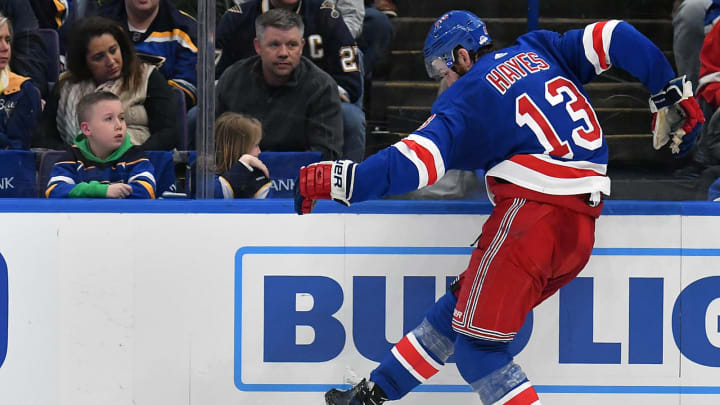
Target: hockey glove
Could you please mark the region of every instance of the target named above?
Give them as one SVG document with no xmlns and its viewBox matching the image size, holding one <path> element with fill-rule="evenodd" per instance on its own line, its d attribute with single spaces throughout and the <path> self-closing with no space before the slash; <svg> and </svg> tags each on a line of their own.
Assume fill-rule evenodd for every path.
<svg viewBox="0 0 720 405">
<path fill-rule="evenodd" d="M 317 199 L 331 199 L 349 207 L 353 192 L 355 168 L 358 165 L 349 160 L 342 160 L 340 161 L 327 161 L 315 163 L 301 168 L 295 190 L 295 210 L 299 215 L 311 213 Z"/>
<path fill-rule="evenodd" d="M 656 150 L 670 142 L 671 152 L 679 157 L 683 156 L 691 150 L 697 138 L 701 125 L 705 120 L 701 110 L 693 95 L 691 82 L 687 81 L 685 75 L 668 82 L 660 92 L 651 96 L 649 101 L 653 119 L 651 127 L 653 135 L 653 145 Z"/>
</svg>

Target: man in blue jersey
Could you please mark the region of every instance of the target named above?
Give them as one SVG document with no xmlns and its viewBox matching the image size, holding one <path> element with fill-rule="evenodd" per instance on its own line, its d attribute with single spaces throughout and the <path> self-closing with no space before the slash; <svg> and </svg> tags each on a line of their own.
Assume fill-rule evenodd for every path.
<svg viewBox="0 0 720 405">
<path fill-rule="evenodd" d="M 494 205 L 466 269 L 427 313 L 420 325 L 401 339 L 367 379 L 346 391 L 333 389 L 324 394 L 328 405 L 375 405 L 400 398 L 438 372 L 454 352 L 458 371 L 485 404 L 539 405 L 538 395 L 521 367 L 515 363 L 508 347 L 531 310 L 570 281 L 583 269 L 593 249 L 595 221 L 602 209 L 601 194 L 610 194 L 610 181 L 606 175 L 608 152 L 599 122 L 582 86 L 614 65 L 634 74 L 651 92 L 650 105 L 653 112 L 653 137 L 656 148 L 669 143 L 672 152 L 680 155 L 689 152 L 703 118 L 692 92 L 690 82 L 674 73 L 663 53 L 649 40 L 629 24 L 615 20 L 598 22 L 563 34 L 538 30 L 522 36 L 510 47 L 495 51 L 484 23 L 470 12 L 452 11 L 439 18 L 430 29 L 423 52 L 430 76 L 457 79 L 434 103 L 429 119 L 410 136 L 357 164 L 348 161 L 320 162 L 300 169 L 296 202 L 297 213 L 309 213 L 316 199 L 332 199 L 345 205 L 420 188 L 438 181 L 448 169 L 485 170 L 489 196 Z"/>
</svg>

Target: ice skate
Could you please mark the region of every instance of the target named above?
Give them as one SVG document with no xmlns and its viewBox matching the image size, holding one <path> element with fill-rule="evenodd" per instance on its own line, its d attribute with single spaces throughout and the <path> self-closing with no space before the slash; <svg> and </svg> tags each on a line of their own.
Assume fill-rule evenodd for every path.
<svg viewBox="0 0 720 405">
<path fill-rule="evenodd" d="M 380 405 L 386 401 L 384 395 L 378 387 L 373 387 L 373 383 L 364 379 L 353 387 L 345 391 L 336 389 L 332 389 L 325 394 L 325 400 L 327 405 Z"/>
</svg>

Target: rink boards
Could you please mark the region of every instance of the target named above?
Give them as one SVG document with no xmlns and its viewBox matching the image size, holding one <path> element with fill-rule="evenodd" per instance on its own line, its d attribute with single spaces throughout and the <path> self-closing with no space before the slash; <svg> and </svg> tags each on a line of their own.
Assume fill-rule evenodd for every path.
<svg viewBox="0 0 720 405">
<path fill-rule="evenodd" d="M 383 202 L 359 204 L 349 209 L 321 203 L 318 214 L 298 216 L 291 213 L 291 201 L 237 202 L 151 202 L 2 200 L 0 206 L 0 370 L 0 403 L 19 404 L 321 404 L 323 391 L 368 373 L 399 338 L 421 320 L 425 309 L 445 291 L 446 283 L 465 268 L 471 248 L 491 207 L 485 203 Z M 609 202 L 598 224 L 595 249 L 587 267 L 576 280 L 533 311 L 513 344 L 516 358 L 536 385 L 544 404 L 714 404 L 720 401 L 720 207 L 709 203 L 655 203 Z M 451 364 L 398 404 L 479 404 Z"/>
</svg>

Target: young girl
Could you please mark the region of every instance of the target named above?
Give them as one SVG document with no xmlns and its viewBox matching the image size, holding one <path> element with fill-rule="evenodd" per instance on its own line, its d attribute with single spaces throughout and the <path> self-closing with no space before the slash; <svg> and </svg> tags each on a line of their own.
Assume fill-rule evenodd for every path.
<svg viewBox="0 0 720 405">
<path fill-rule="evenodd" d="M 260 152 L 259 144 L 262 137 L 262 130 L 261 123 L 256 119 L 238 113 L 226 112 L 218 118 L 215 128 L 215 138 L 216 152 L 215 156 L 216 170 L 215 198 L 265 198 L 270 190 L 269 172 L 264 163 L 258 159 Z"/>
</svg>

